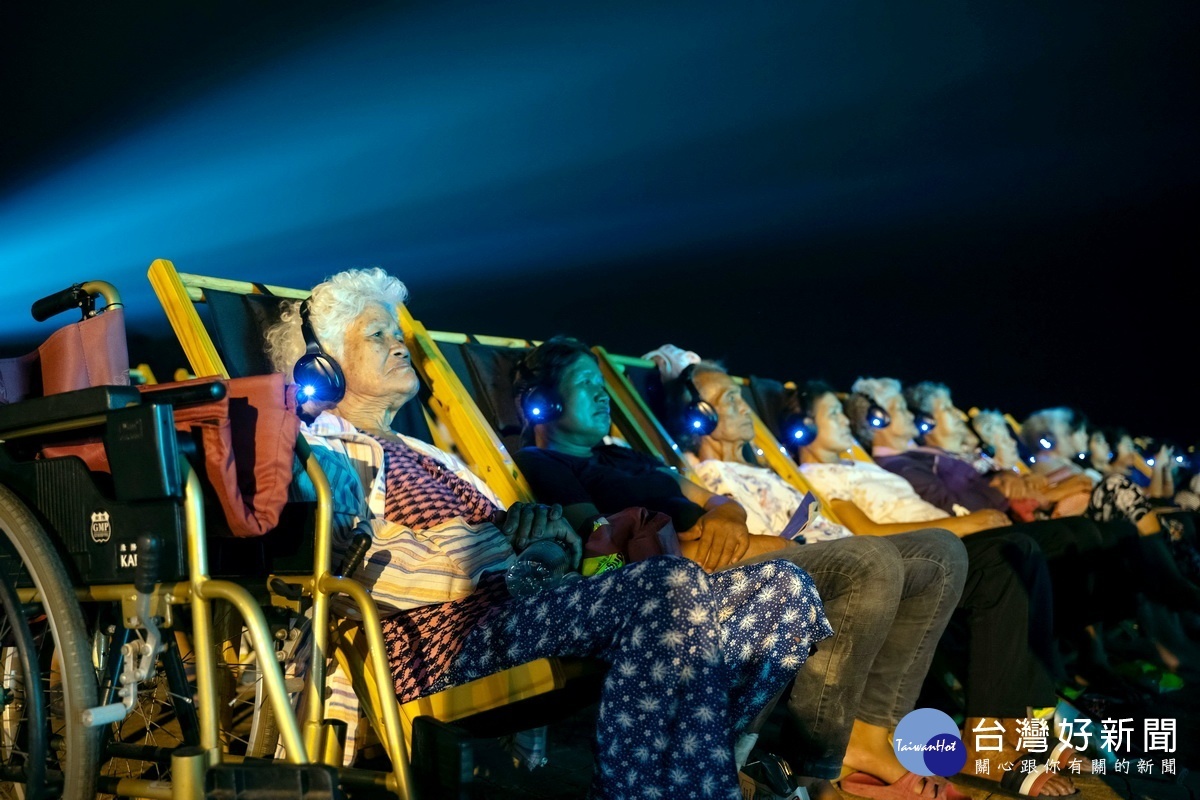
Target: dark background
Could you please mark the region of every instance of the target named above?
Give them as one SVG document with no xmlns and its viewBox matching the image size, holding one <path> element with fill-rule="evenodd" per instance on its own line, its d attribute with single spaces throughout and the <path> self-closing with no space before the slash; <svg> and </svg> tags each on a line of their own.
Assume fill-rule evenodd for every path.
<svg viewBox="0 0 1200 800">
<path fill-rule="evenodd" d="M 77 280 L 109 279 L 126 295 L 134 361 L 149 361 L 161 378 L 184 362 L 144 276 L 152 258 L 169 258 L 182 271 L 306 287 L 345 267 L 381 265 L 410 285 L 413 312 L 431 328 L 539 338 L 565 332 L 634 356 L 667 341 L 725 360 L 734 372 L 788 379 L 823 377 L 844 388 L 859 374 L 946 381 L 960 406 L 996 406 L 1020 416 L 1046 405 L 1076 404 L 1097 421 L 1193 443 L 1200 437 L 1194 397 L 1198 104 L 1200 4 L 1193 2 L 680 3 L 184 3 L 129 0 L 105 3 L 4 3 L 0 8 L 2 148 L 0 155 L 0 268 L 3 272 L 0 342 L 7 354 L 30 347 L 49 330 L 26 316 L 29 302 Z"/>
</svg>

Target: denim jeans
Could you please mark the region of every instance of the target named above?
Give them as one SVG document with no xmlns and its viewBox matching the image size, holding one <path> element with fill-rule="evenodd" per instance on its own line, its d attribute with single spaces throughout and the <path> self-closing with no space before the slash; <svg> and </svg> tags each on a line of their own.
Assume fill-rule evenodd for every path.
<svg viewBox="0 0 1200 800">
<path fill-rule="evenodd" d="M 882 537 L 860 536 L 805 545 L 785 557 L 811 575 L 835 635 L 820 644 L 796 678 L 788 702 L 789 718 L 783 731 L 782 754 L 800 774 L 812 777 L 837 778 L 855 719 L 889 728 L 913 708 L 939 640 L 960 598 L 968 568 L 966 550 L 957 537 L 944 530 L 930 529 Z"/>
</svg>

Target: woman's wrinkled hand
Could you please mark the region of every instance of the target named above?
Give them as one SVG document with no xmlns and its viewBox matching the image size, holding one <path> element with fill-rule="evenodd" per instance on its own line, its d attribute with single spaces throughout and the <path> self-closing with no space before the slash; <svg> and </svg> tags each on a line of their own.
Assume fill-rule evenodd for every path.
<svg viewBox="0 0 1200 800">
<path fill-rule="evenodd" d="M 498 511 L 494 517 L 495 523 L 512 545 L 515 552 L 520 553 L 535 541 L 547 539 L 559 542 L 570 555 L 572 568 L 578 568 L 582 558 L 582 540 L 562 515 L 562 507 L 557 504 L 550 506 L 533 503 L 515 503 L 506 511 Z"/>
<path fill-rule="evenodd" d="M 680 534 L 681 548 L 684 555 L 700 564 L 706 571 L 713 572 L 742 559 L 749 547 L 749 533 L 744 523 L 718 518 L 704 518 L 691 529 Z"/>
</svg>

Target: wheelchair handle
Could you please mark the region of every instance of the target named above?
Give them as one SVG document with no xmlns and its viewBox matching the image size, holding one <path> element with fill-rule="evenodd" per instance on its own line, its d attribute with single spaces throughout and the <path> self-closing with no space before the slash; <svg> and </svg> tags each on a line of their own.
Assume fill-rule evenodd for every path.
<svg viewBox="0 0 1200 800">
<path fill-rule="evenodd" d="M 150 594 L 161 577 L 161 567 L 162 543 L 159 537 L 148 534 L 142 534 L 137 541 L 137 564 L 135 569 L 134 586 L 139 594 Z"/>
<path fill-rule="evenodd" d="M 360 526 L 357 533 L 353 537 L 341 564 L 336 573 L 341 577 L 351 578 L 361 565 L 373 541 L 371 534 L 367 532 Z"/>
<path fill-rule="evenodd" d="M 75 308 L 81 309 L 85 319 L 95 315 L 93 295 L 102 295 L 105 300 L 104 310 L 123 307 L 120 296 L 114 285 L 104 281 L 88 281 L 76 284 L 35 301 L 31 307 L 31 314 L 36 321 L 41 322 L 62 312 Z"/>
</svg>

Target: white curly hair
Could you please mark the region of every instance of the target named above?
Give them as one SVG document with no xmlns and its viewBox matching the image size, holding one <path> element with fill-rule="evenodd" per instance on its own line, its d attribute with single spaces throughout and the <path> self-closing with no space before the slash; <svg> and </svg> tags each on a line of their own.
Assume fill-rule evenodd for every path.
<svg viewBox="0 0 1200 800">
<path fill-rule="evenodd" d="M 392 313 L 409 297 L 405 284 L 378 267 L 363 269 L 351 269 L 335 274 L 313 288 L 310 301 L 309 316 L 315 334 L 326 352 L 340 360 L 344 355 L 345 333 L 353 321 L 370 305 L 382 305 Z M 301 329 L 300 300 L 284 303 L 280 321 L 266 331 L 266 353 L 275 370 L 292 378 L 292 368 L 306 350 Z"/>
</svg>

